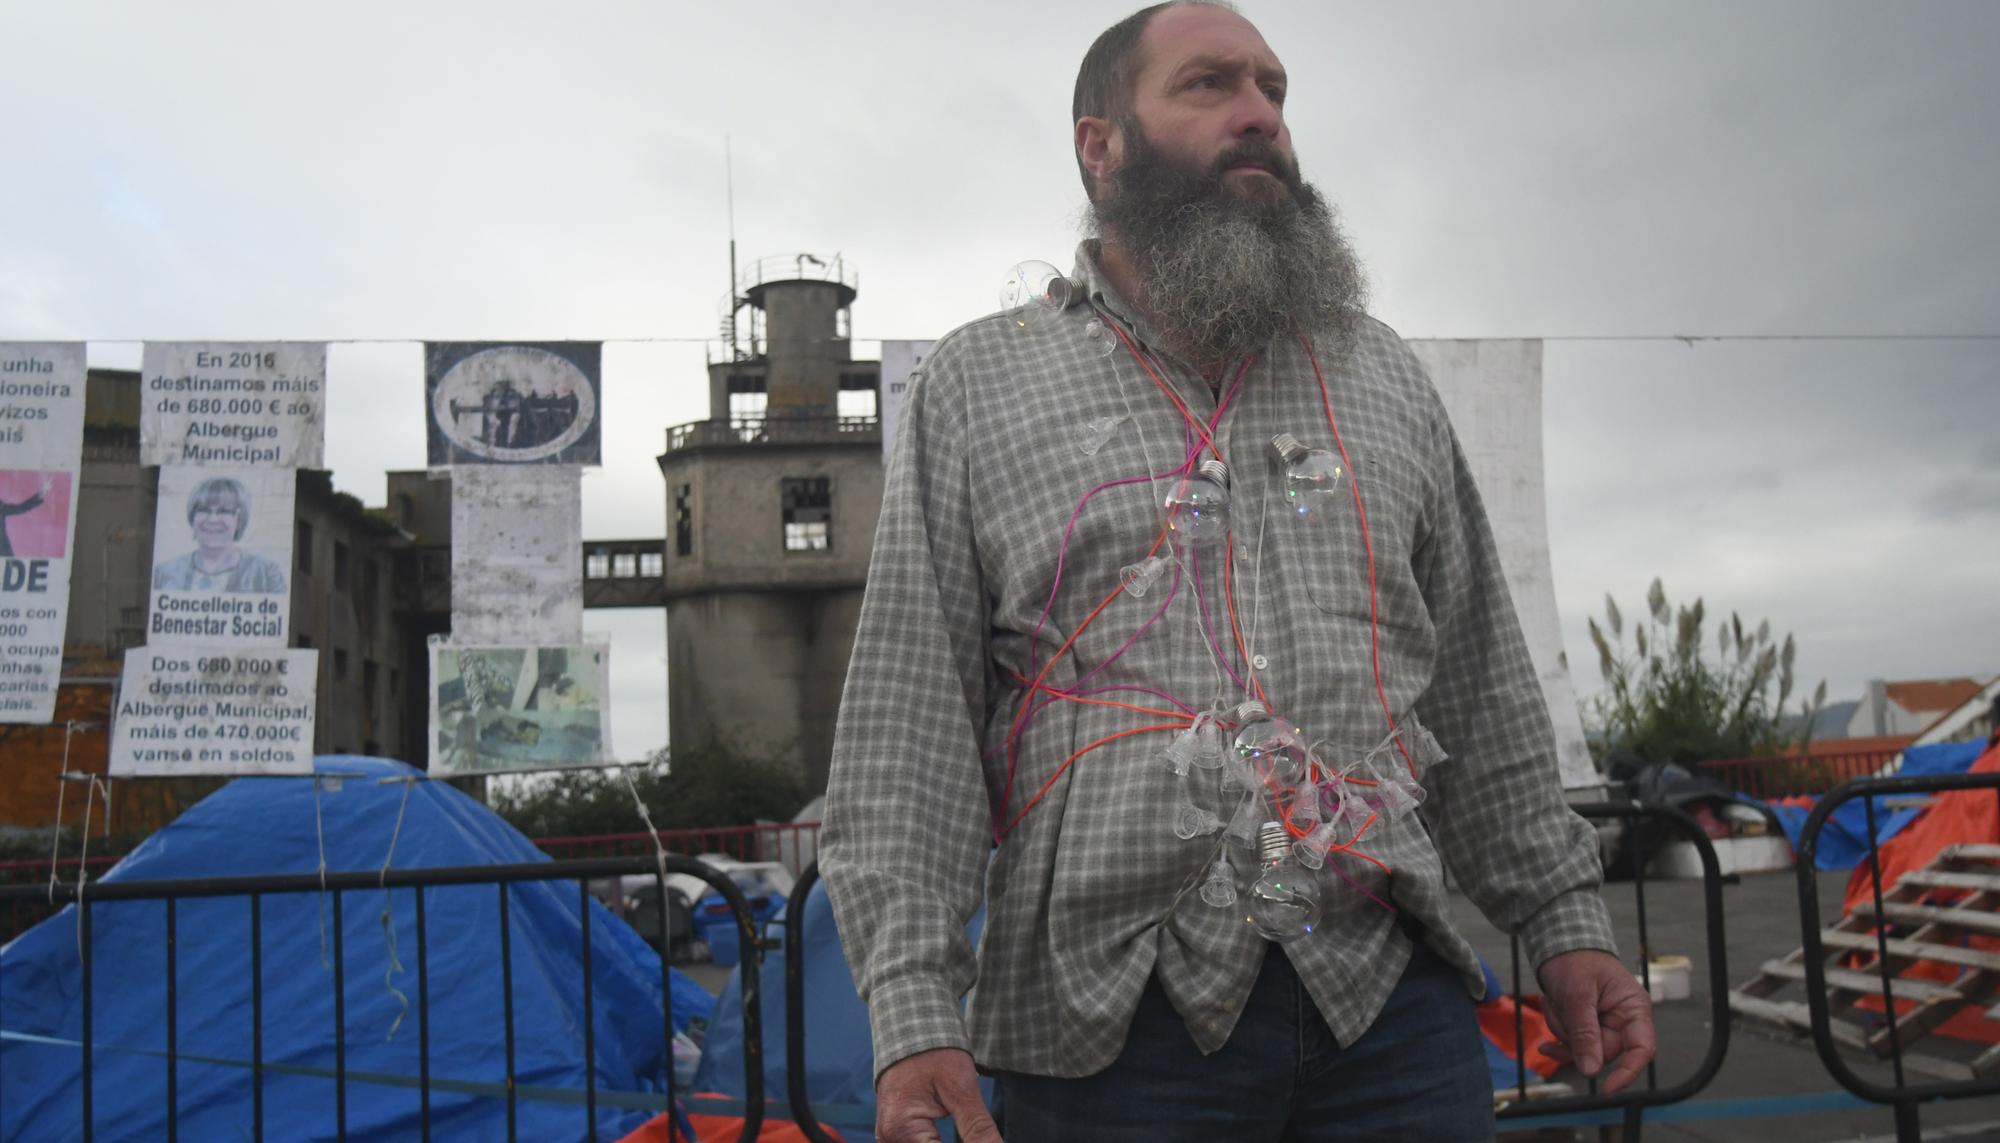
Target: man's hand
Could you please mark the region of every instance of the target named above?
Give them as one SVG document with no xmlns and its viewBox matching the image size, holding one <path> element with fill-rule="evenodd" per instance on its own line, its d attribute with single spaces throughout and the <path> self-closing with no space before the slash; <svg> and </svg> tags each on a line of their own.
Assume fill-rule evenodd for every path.
<svg viewBox="0 0 2000 1143">
<path fill-rule="evenodd" d="M 1614 1094 L 1624 1088 L 1654 1058 L 1656 1045 L 1650 1000 L 1631 973 L 1611 954 L 1598 950 L 1577 950 L 1550 957 L 1538 970 L 1546 1002 L 1545 1014 L 1558 1041 L 1539 1046 L 1544 1055 L 1573 1064 L 1586 1076 L 1596 1076 L 1608 1058 L 1613 1066 L 1600 1085 L 1604 1094 Z"/>
<path fill-rule="evenodd" d="M 877 1083 L 877 1135 L 881 1143 L 939 1143 L 935 1120 L 950 1116 L 965 1143 L 1002 1143 L 1001 1137 L 985 1106 L 970 1054 L 956 1048 L 928 1050 L 906 1058 L 884 1070 Z"/>
</svg>

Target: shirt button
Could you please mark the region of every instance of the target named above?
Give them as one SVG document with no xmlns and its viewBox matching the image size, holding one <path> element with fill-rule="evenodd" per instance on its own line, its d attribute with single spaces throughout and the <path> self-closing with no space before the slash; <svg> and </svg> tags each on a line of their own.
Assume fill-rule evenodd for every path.
<svg viewBox="0 0 2000 1143">
<path fill-rule="evenodd" d="M 1250 562 L 1251 557 L 1247 547 L 1239 547 L 1237 550 L 1237 559 L 1242 563 L 1246 564 Z"/>
<path fill-rule="evenodd" d="M 1252 657 L 1251 664 L 1254 668 L 1260 671 L 1267 669 L 1269 665 L 1269 660 L 1264 654 L 1257 654 Z"/>
</svg>

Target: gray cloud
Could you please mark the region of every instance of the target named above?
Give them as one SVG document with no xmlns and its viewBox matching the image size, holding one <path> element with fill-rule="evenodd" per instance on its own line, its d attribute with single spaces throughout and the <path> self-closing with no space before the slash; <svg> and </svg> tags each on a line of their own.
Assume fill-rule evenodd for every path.
<svg viewBox="0 0 2000 1143">
<path fill-rule="evenodd" d="M 1067 143 L 1069 86 L 1084 46 L 1139 0 L 1034 11 L 887 1 L 866 10 L 780 2 L 754 28 L 730 7 L 608 2 L 583 9 L 444 1 L 428 5 L 10 5 L 0 8 L 1 105 L 25 110 L 0 121 L 0 338 L 90 337 L 97 363 L 137 361 L 115 338 L 711 338 L 727 273 L 723 135 L 735 151 L 736 227 L 743 256 L 843 251 L 863 274 L 854 330 L 863 338 L 932 337 L 992 307 L 1000 273 L 1025 257 L 1067 263 L 1081 197 Z M 2000 182 L 2000 7 L 1971 0 L 1903 6 L 1797 0 L 1747 6 L 1698 0 L 1669 6 L 1253 4 L 1250 11 L 1293 73 L 1289 117 L 1307 173 L 1337 201 L 1373 271 L 1379 314 L 1410 336 L 2000 332 L 2000 240 L 1989 189 Z M 1851 695 L 1868 676 L 2000 671 L 1981 633 L 2000 627 L 2000 606 L 1982 584 L 2000 558 L 1976 473 L 2000 467 L 2000 342 L 1651 343 L 1554 341 L 1548 348 L 1546 430 L 1553 571 L 1582 690 L 1595 686 L 1581 622 L 1607 589 L 1633 600 L 1652 577 L 1800 633 L 1802 674 Z M 615 344 L 606 350 L 607 466 L 585 482 L 587 536 L 659 535 L 665 509 L 653 458 L 666 425 L 706 415 L 700 343 Z M 418 351 L 407 342 L 334 347 L 327 447 L 338 485 L 379 503 L 382 469 L 421 466 Z M 621 753 L 665 725 L 655 679 L 625 673 L 658 649 L 616 624 Z"/>
</svg>

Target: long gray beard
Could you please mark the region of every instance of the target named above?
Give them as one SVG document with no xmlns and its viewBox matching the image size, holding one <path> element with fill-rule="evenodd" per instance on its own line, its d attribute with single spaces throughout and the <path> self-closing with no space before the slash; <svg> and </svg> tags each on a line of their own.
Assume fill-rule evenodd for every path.
<svg viewBox="0 0 2000 1143">
<path fill-rule="evenodd" d="M 1313 335 L 1324 358 L 1341 356 L 1351 349 L 1366 306 L 1365 272 L 1322 195 L 1291 172 L 1284 172 L 1295 201 L 1276 206 L 1239 200 L 1216 175 L 1191 175 L 1169 169 L 1156 152 L 1135 157 L 1115 178 L 1112 194 L 1102 195 L 1091 211 L 1100 234 L 1122 247 L 1139 273 L 1144 297 L 1136 299 L 1171 345 L 1205 368 L 1231 362 L 1299 332 Z"/>
</svg>

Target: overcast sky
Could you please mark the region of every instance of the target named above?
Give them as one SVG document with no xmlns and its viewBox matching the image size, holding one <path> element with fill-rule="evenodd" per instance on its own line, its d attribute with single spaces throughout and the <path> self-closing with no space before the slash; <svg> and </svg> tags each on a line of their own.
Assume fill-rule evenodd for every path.
<svg viewBox="0 0 2000 1143">
<path fill-rule="evenodd" d="M 839 251 L 862 273 L 853 326 L 859 338 L 931 338 L 991 308 L 1002 272 L 1027 257 L 1069 264 L 1083 201 L 1067 139 L 1075 63 L 1125 4 L 760 3 L 36 4 L 0 1 L 0 339 L 88 339 L 93 365 L 136 366 L 139 339 L 366 339 L 332 348 L 327 454 L 339 486 L 381 504 L 384 470 L 423 465 L 421 339 L 606 339 L 606 466 L 585 478 L 585 537 L 661 535 L 663 428 L 706 415 L 702 362 L 728 285 L 724 137 L 734 151 L 735 224 L 742 256 Z M 1834 698 L 1856 697 L 1866 679 L 2000 673 L 2000 163 L 2000 5 L 1985 3 L 1402 4 L 1248 3 L 1292 77 L 1288 113 L 1305 173 L 1335 200 L 1373 274 L 1375 312 L 1410 337 L 1548 337 L 1545 385 L 1550 534 L 1556 590 L 1579 692 L 1599 687 L 1583 621 L 1613 591 L 1631 613 L 1655 573 L 1674 594 L 1797 632 L 1804 686 L 1824 676 Z M 665 741 L 663 623 L 655 613 L 592 613 L 585 626 L 614 631 L 617 751 L 629 757 Z M 1660 337 L 1987 334 L 1989 340 L 1660 341 Z"/>
</svg>

